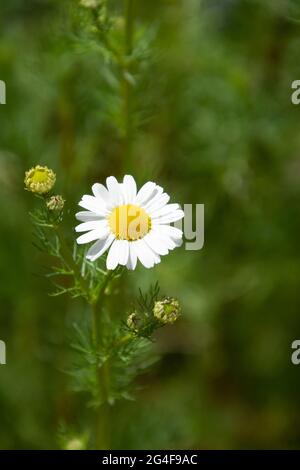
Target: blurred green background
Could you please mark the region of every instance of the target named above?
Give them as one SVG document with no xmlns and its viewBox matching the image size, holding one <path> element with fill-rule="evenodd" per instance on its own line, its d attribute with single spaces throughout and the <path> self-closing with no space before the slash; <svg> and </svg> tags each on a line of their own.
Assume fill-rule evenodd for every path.
<svg viewBox="0 0 300 470">
<path fill-rule="evenodd" d="M 75 0 L 1 0 L 0 12 L 0 79 L 7 83 L 7 104 L 0 107 L 0 310 L 0 338 L 7 344 L 7 365 L 0 366 L 0 449 L 59 449 L 58 429 L 63 425 L 74 431 L 82 429 L 86 414 L 84 398 L 70 392 L 68 376 L 63 372 L 71 360 L 68 343 L 72 322 L 86 313 L 81 302 L 49 297 L 50 287 L 44 276 L 43 259 L 32 245 L 32 227 L 27 213 L 37 204 L 34 198 L 23 190 L 24 171 L 36 164 L 47 164 L 57 172 L 57 190 L 65 195 L 71 228 L 78 201 L 96 180 L 102 182 L 110 174 L 120 177 L 130 170 L 139 183 L 152 179 L 165 187 L 176 202 L 205 204 L 205 247 L 200 251 L 176 250 L 153 270 L 138 269 L 129 275 L 131 293 L 158 280 L 164 293 L 178 296 L 183 306 L 183 318 L 174 326 L 164 329 L 156 341 L 162 359 L 142 380 L 136 402 L 118 403 L 112 426 L 114 448 L 300 448 L 300 369 L 291 364 L 291 342 L 300 337 L 300 265 L 299 261 L 300 205 L 300 108 L 291 104 L 291 82 L 299 78 L 300 24 L 300 2 L 284 0 L 139 0 L 135 5 L 136 31 L 142 35 L 139 45 L 144 61 L 137 75 L 133 93 L 134 133 L 131 164 L 125 158 L 120 114 L 122 106 L 118 80 L 113 67 L 90 38 L 85 14 Z M 123 1 L 109 1 L 112 14 L 122 16 Z"/>
</svg>

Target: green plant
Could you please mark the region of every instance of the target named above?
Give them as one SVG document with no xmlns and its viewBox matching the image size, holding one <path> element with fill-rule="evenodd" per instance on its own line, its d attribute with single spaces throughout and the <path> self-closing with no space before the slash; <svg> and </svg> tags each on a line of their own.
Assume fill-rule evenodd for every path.
<svg viewBox="0 0 300 470">
<path fill-rule="evenodd" d="M 98 183 L 93 186 L 94 196 L 83 196 L 80 203 L 87 211 L 77 213 L 77 218 L 83 223 L 76 227 L 77 231 L 91 231 L 77 238 L 79 244 L 97 240 L 89 250 L 70 241 L 70 228 L 64 219 L 65 201 L 62 196 L 51 194 L 56 178 L 53 171 L 39 165 L 25 173 L 25 188 L 36 195 L 41 203 L 31 216 L 35 229 L 35 246 L 46 255 L 51 263 L 51 269 L 47 275 L 54 287 L 53 296 L 67 295 L 74 299 L 81 298 L 88 305 L 90 313 L 88 322 L 82 321 L 74 325 L 71 348 L 76 352 L 77 359 L 68 373 L 72 380 L 73 389 L 77 392 L 83 392 L 87 398 L 87 405 L 94 410 L 94 423 L 84 441 L 74 435 L 62 438 L 63 448 L 83 448 L 87 447 L 109 449 L 111 445 L 110 432 L 111 409 L 118 399 L 133 399 L 136 377 L 152 365 L 156 358 L 152 350 L 153 336 L 156 330 L 176 320 L 180 309 L 178 301 L 170 299 L 159 299 L 159 288 L 158 283 L 145 293 L 140 291 L 138 299 L 131 302 L 130 311 L 127 305 L 118 306 L 119 311 L 116 316 L 110 301 L 125 277 L 127 267 L 134 270 L 138 259 L 148 268 L 161 261 L 160 257 L 181 244 L 182 232 L 168 225 L 184 216 L 177 204 L 168 204 L 169 197 L 161 187 L 152 182 L 145 184 L 137 194 L 134 178 L 126 175 L 121 185 L 112 177 L 107 179 L 107 189 Z M 86 34 L 91 35 L 90 39 L 100 46 L 101 53 L 110 64 L 119 80 L 121 96 L 121 104 L 119 126 L 123 141 L 123 158 L 130 169 L 132 161 L 131 146 L 135 127 L 132 95 L 139 69 L 145 57 L 145 34 L 139 34 L 138 43 L 134 44 L 133 9 L 133 0 L 125 0 L 124 18 L 108 16 L 106 1 L 81 0 L 81 5 L 84 9 Z M 99 231 L 94 238 L 93 233 L 100 229 L 100 225 L 110 233 L 104 236 L 111 237 L 111 247 L 105 263 L 105 239 Z M 124 260 L 112 256 L 121 245 L 125 251 Z M 130 226 L 136 219 L 139 223 L 134 235 L 130 231 Z M 153 234 L 148 245 L 142 239 Z M 115 200 L 123 196 L 123 202 Z"/>
</svg>

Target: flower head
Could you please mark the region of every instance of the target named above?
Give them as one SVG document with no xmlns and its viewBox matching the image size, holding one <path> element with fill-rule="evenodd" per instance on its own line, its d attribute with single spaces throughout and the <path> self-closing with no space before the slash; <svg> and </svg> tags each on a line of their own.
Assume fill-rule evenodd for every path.
<svg viewBox="0 0 300 470">
<path fill-rule="evenodd" d="M 52 189 L 54 185 L 56 180 L 56 176 L 54 172 L 50 169 L 48 167 L 44 166 L 37 165 L 26 172 L 24 182 L 27 190 L 37 194 L 44 194 L 48 193 Z"/>
<path fill-rule="evenodd" d="M 161 261 L 161 256 L 167 254 L 176 247 L 180 246 L 182 242 L 182 231 L 169 224 L 183 218 L 184 213 L 178 204 L 168 204 L 170 196 L 164 192 L 163 188 L 152 182 L 146 182 L 138 192 L 133 176 L 126 175 L 121 184 L 112 176 L 107 178 L 105 186 L 96 182 L 92 187 L 93 195 L 84 195 L 78 205 L 87 210 L 76 213 L 76 218 L 83 223 L 76 227 L 76 232 L 87 232 L 77 238 L 77 243 L 83 244 L 95 241 L 87 253 L 87 259 L 94 261 L 109 249 L 106 263 L 108 269 L 114 270 L 119 264 L 125 266 L 129 269 L 135 269 L 138 259 L 146 268 L 150 268 Z"/>
<path fill-rule="evenodd" d="M 181 309 L 178 300 L 171 298 L 167 298 L 160 301 L 156 301 L 153 309 L 153 313 L 156 318 L 161 322 L 165 324 L 169 323 L 170 324 L 174 323 L 177 320 L 181 313 Z"/>
<path fill-rule="evenodd" d="M 54 195 L 56 196 L 51 196 L 46 203 L 48 210 L 52 211 L 56 211 L 59 212 L 63 209 L 65 201 L 61 195 Z"/>
</svg>

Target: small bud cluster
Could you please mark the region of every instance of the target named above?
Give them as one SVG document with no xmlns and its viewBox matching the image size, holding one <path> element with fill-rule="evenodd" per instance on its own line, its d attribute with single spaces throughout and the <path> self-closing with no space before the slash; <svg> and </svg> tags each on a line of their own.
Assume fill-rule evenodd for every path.
<svg viewBox="0 0 300 470">
<path fill-rule="evenodd" d="M 128 316 L 127 321 L 127 327 L 134 333 L 139 336 L 144 337 L 150 337 L 155 330 L 161 326 L 168 324 L 173 324 L 179 317 L 181 313 L 181 309 L 178 300 L 171 298 L 165 298 L 165 299 L 158 301 L 154 303 L 153 311 L 149 313 L 139 313 L 135 311 Z"/>
</svg>

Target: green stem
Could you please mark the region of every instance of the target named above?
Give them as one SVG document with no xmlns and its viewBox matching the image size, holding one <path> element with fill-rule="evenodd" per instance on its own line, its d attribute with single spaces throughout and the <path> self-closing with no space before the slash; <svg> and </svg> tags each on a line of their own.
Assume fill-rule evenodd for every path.
<svg viewBox="0 0 300 470">
<path fill-rule="evenodd" d="M 108 285 L 114 274 L 113 271 L 105 272 L 105 278 L 96 298 L 91 304 L 92 322 L 92 338 L 95 347 L 97 351 L 99 347 L 99 315 L 103 307 L 105 291 Z"/>
<path fill-rule="evenodd" d="M 96 306 L 96 303 L 92 303 L 91 305 L 92 321 L 92 335 L 93 343 L 97 351 L 99 345 L 98 330 L 99 330 L 98 325 L 98 314 Z"/>
<path fill-rule="evenodd" d="M 63 233 L 60 227 L 58 226 L 53 226 L 54 229 L 57 235 L 60 242 L 60 243 L 62 254 L 68 266 L 73 272 L 75 278 L 80 285 L 83 292 L 88 297 L 89 287 L 85 279 L 82 277 L 81 272 L 79 267 L 73 258 L 72 254 L 69 248 Z"/>
<path fill-rule="evenodd" d="M 97 10 L 93 10 L 93 15 L 95 24 L 98 30 L 98 34 L 100 41 L 112 55 L 117 63 L 118 63 L 120 67 L 124 67 L 124 63 L 122 54 L 114 47 L 108 37 L 106 32 L 102 29 L 101 23 L 99 22 L 99 18 Z M 105 3 L 102 7 L 102 11 L 103 9 L 105 15 L 107 15 L 107 8 L 106 1 Z"/>
<path fill-rule="evenodd" d="M 80 269 L 73 258 L 61 229 L 57 226 L 54 226 L 55 231 L 59 239 L 61 247 L 62 254 L 69 267 L 73 272 L 74 276 L 80 284 L 82 289 L 86 294 L 92 310 L 92 337 L 96 353 L 99 351 L 99 338 L 98 315 L 98 309 L 100 309 L 103 303 L 104 292 L 110 280 L 111 274 L 106 272 L 106 277 L 100 290 L 96 301 L 90 302 L 88 295 L 88 286 L 85 280 L 81 275 Z M 102 407 L 99 406 L 96 414 L 95 431 L 96 448 L 107 450 L 109 449 L 108 432 L 108 426 L 109 420 L 107 399 L 108 395 L 106 386 L 104 385 L 107 381 L 106 377 L 101 377 L 100 373 L 98 374 L 98 364 L 96 364 L 97 371 L 96 369 L 99 393 L 102 399 L 103 403 Z M 99 372 L 102 372 L 100 367 Z"/>
<path fill-rule="evenodd" d="M 110 419 L 110 406 L 108 402 L 109 396 L 109 377 L 110 373 L 109 366 L 109 359 L 108 359 L 99 367 L 98 362 L 96 365 L 96 369 L 98 388 L 99 394 L 102 402 L 101 406 L 98 406 L 96 415 L 95 432 L 95 439 L 96 449 L 109 450 L 110 446 L 110 433 L 109 429 Z M 96 352 L 97 354 L 101 343 L 101 339 L 98 322 L 99 316 L 103 308 L 104 297 L 106 288 L 114 275 L 114 271 L 106 272 L 106 277 L 100 289 L 96 300 L 92 304 L 92 336 Z"/>
<path fill-rule="evenodd" d="M 125 45 L 126 55 L 129 56 L 131 55 L 133 46 L 133 29 L 134 25 L 133 10 L 133 0 L 125 0 Z"/>
<path fill-rule="evenodd" d="M 132 161 L 132 83 L 130 82 L 131 68 L 131 57 L 133 49 L 134 18 L 133 6 L 134 0 L 125 0 L 125 65 L 123 68 L 123 78 L 122 83 L 123 83 L 124 129 L 125 134 L 124 143 L 124 162 L 131 171 Z"/>
</svg>

